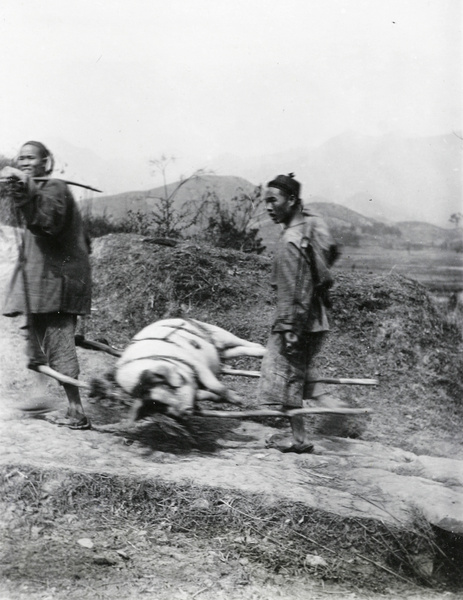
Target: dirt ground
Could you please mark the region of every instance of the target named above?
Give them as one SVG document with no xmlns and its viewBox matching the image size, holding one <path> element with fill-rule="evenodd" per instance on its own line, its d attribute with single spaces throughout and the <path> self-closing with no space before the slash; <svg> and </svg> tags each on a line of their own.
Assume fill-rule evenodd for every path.
<svg viewBox="0 0 463 600">
<path fill-rule="evenodd" d="M 7 600 L 83 598 L 87 600 L 114 597 L 126 599 L 144 598 L 181 600 L 190 598 L 239 600 L 308 599 L 319 600 L 323 598 L 371 600 L 398 598 L 410 600 L 457 599 L 457 593 L 427 588 L 383 572 L 384 579 L 372 586 L 372 579 L 379 575 L 366 560 L 352 558 L 351 572 L 362 582 L 357 585 L 352 579 L 339 582 L 317 573 L 317 567 L 295 572 L 283 566 L 279 571 L 266 567 L 265 562 L 250 559 L 241 551 L 223 553 L 223 538 L 234 536 L 238 546 L 270 543 L 260 541 L 250 528 L 247 540 L 240 532 L 220 527 L 211 538 L 188 531 L 171 531 L 168 522 L 154 523 L 119 514 L 117 505 L 113 514 L 96 499 L 82 511 L 76 506 L 59 512 L 48 504 L 55 491 L 53 478 L 37 502 L 3 502 L 0 599 Z M 143 436 L 134 440 L 97 431 L 73 431 L 53 425 L 42 419 L 26 418 L 16 407 L 28 402 L 33 393 L 32 380 L 19 368 L 6 398 L 2 392 L 2 463 L 7 465 L 7 481 L 27 481 L 30 467 L 46 471 L 53 469 L 76 472 L 126 475 L 150 480 L 155 464 L 169 469 L 171 478 L 181 483 L 189 471 L 189 480 L 207 480 L 212 487 L 230 487 L 213 458 L 214 454 L 239 464 L 242 475 L 231 486 L 245 493 L 256 490 L 253 481 L 262 468 L 270 480 L 266 497 L 290 497 L 286 475 L 296 467 L 294 457 L 265 449 L 265 438 L 275 430 L 268 426 L 236 421 L 216 422 L 201 431 L 210 437 L 202 440 L 202 450 L 193 449 L 189 440 L 183 446 L 179 439 L 156 429 L 157 437 L 149 444 Z M 22 341 L 17 320 L 3 321 L 2 361 L 22 363 L 21 351 Z M 96 424 L 116 422 L 121 418 L 120 409 L 93 404 L 85 397 L 87 412 Z M 111 366 L 112 357 L 79 349 L 84 377 L 92 371 Z M 58 412 L 64 412 L 65 404 L 56 385 L 49 382 L 50 402 Z M 307 554 L 307 561 L 322 560 L 321 553 Z M 325 473 L 312 469 L 315 481 Z M 208 509 L 198 501 L 197 511 Z M 148 437 L 153 430 L 145 427 L 144 435 Z"/>
<path fill-rule="evenodd" d="M 104 431 L 104 425 L 119 423 L 124 413 L 119 404 L 94 402 L 84 394 L 85 409 L 96 427 L 90 431 L 70 431 L 47 422 L 46 417 L 64 412 L 66 403 L 56 382 L 49 382 L 47 404 L 52 413 L 29 419 L 19 409 L 34 403 L 34 378 L 24 367 L 22 319 L 2 319 L 0 351 L 1 379 L 0 384 L 1 450 L 5 481 L 37 488 L 36 500 L 3 501 L 0 600 L 84 598 L 144 598 L 181 600 L 185 598 L 247 600 L 346 598 L 358 599 L 457 600 L 459 593 L 444 587 L 429 588 L 382 565 L 378 568 L 366 557 L 351 556 L 351 576 L 335 580 L 336 561 L 322 550 L 307 554 L 305 565 L 296 569 L 286 565 L 279 569 L 242 551 L 244 545 L 264 551 L 271 540 L 258 538 L 251 525 L 246 533 L 217 527 L 213 536 L 201 535 L 201 528 L 184 531 L 173 530 L 168 521 L 154 522 L 124 512 L 124 502 L 110 509 L 96 497 L 83 511 L 69 500 L 63 510 L 56 508 L 58 481 L 70 473 L 115 477 L 131 477 L 149 481 L 160 478 L 182 487 L 187 482 L 206 482 L 211 488 L 248 494 L 263 493 L 267 501 L 278 506 L 284 501 L 298 503 L 297 490 L 325 482 L 328 499 L 330 475 L 323 457 L 329 454 L 327 438 L 314 432 L 315 454 L 309 465 L 303 459 L 266 448 L 266 440 L 275 433 L 288 435 L 288 427 L 278 423 L 212 419 L 206 424 L 195 420 L 188 435 L 174 431 L 164 422 L 145 424 L 134 433 L 124 431 L 114 434 Z M 423 408 L 409 406 L 387 419 L 375 413 L 362 438 L 374 444 L 400 445 L 404 450 L 424 450 L 430 455 L 463 458 L 462 436 L 456 434 L 461 417 L 457 407 L 447 428 L 439 424 L 449 419 L 448 406 L 438 421 L 423 428 Z M 114 358 L 79 348 L 83 381 L 113 368 Z M 31 467 L 45 474 L 51 469 L 55 474 L 41 491 L 27 472 Z M 233 387 L 250 398 L 255 390 L 255 381 L 235 381 Z M 188 508 L 203 514 L 209 506 L 199 499 Z M 5 281 L 12 262 L 0 264 L 0 283 Z M 359 395 L 361 404 L 369 400 L 368 390 Z M 384 397 L 387 412 L 395 399 Z M 281 546 L 282 557 L 289 550 Z"/>
<path fill-rule="evenodd" d="M 450 592 L 438 592 L 398 581 L 389 587 L 384 586 L 381 593 L 359 589 L 355 584 L 348 585 L 326 582 L 319 577 L 302 573 L 296 575 L 283 569 L 278 573 L 245 557 L 221 552 L 220 535 L 210 539 L 199 539 L 189 534 L 174 533 L 163 527 L 157 527 L 119 519 L 119 526 L 114 524 L 114 520 L 96 510 L 79 517 L 73 511 L 54 518 L 52 527 L 42 509 L 42 521 L 32 525 L 21 524 L 17 509 L 15 514 L 7 513 L 7 506 L 3 524 L 3 548 L 8 551 L 2 562 L 2 581 L 0 585 L 0 598 L 4 600 L 93 599 L 118 598 L 126 600 L 145 598 L 159 600 L 188 600 L 194 598 L 209 600 L 319 600 L 329 598 L 337 600 L 383 600 L 387 599 L 420 600 L 456 600 L 459 596 Z M 351 565 L 362 576 L 371 566 L 365 561 L 361 564 Z M 247 544 L 256 544 L 256 540 L 249 536 Z M 242 545 L 243 540 L 235 538 Z"/>
<path fill-rule="evenodd" d="M 225 530 L 211 538 L 195 536 L 186 532 L 172 532 L 162 526 L 114 516 L 98 510 L 98 504 L 82 513 L 72 509 L 65 512 L 47 511 L 47 503 L 42 501 L 38 508 L 23 502 L 6 504 L 3 511 L 2 578 L 0 597 L 5 600 L 84 598 L 155 598 L 161 600 L 191 598 L 245 600 L 352 598 L 378 600 L 382 598 L 426 599 L 457 598 L 457 593 L 429 589 L 387 574 L 384 581 L 372 586 L 371 578 L 378 576 L 366 559 L 352 565 L 352 573 L 359 567 L 363 583 L 358 588 L 352 579 L 337 583 L 312 571 L 278 572 L 237 553 L 231 556 L 222 554 L 221 537 L 232 534 Z M 254 481 L 263 471 L 268 479 L 267 498 L 298 498 L 291 495 L 288 482 L 298 469 L 295 457 L 265 449 L 265 439 L 272 433 L 285 431 L 260 424 L 233 420 L 207 422 L 207 427 L 196 424 L 200 449 L 192 447 L 193 441 L 147 425 L 134 437 L 113 435 L 96 430 L 79 432 L 57 427 L 42 419 L 26 418 L 17 408 L 31 402 L 33 378 L 18 367 L 14 376 L 9 376 L 7 397 L 2 385 L 2 464 L 7 463 L 12 482 L 27 476 L 27 469 L 34 466 L 45 470 L 55 468 L 87 473 L 108 473 L 150 479 L 154 465 L 165 467 L 174 481 L 207 481 L 211 487 L 231 487 L 246 493 L 255 491 Z M 21 365 L 23 340 L 16 320 L 3 320 L 2 363 Z M 96 426 L 118 422 L 122 416 L 120 408 L 93 403 L 85 398 L 85 406 Z M 113 359 L 106 355 L 79 349 L 83 378 L 112 366 Z M 49 404 L 59 413 L 64 411 L 65 404 L 57 384 L 49 382 Z M 224 459 L 240 465 L 240 476 L 229 482 L 220 467 Z M 327 476 L 322 463 L 319 470 L 312 468 L 307 479 L 320 483 Z"/>
</svg>

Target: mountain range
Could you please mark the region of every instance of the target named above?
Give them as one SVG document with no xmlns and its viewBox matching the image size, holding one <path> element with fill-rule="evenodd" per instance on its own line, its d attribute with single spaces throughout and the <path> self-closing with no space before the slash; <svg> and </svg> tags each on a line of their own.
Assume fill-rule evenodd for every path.
<svg viewBox="0 0 463 600">
<path fill-rule="evenodd" d="M 165 188 L 160 187 L 147 190 L 127 192 L 110 196 L 100 196 L 80 200 L 83 213 L 88 212 L 95 216 L 105 216 L 111 220 L 118 221 L 124 218 L 129 210 L 135 213 L 148 214 L 158 206 L 159 199 L 171 194 L 175 191 L 174 208 L 178 210 L 187 202 L 197 206 L 206 195 L 215 193 L 226 206 L 230 207 L 232 198 L 244 194 L 251 195 L 257 187 L 245 179 L 237 177 L 212 175 L 207 174 L 192 178 L 179 186 L 180 181 L 170 184 Z M 391 222 L 367 216 L 340 204 L 329 202 L 324 197 L 312 197 L 310 202 L 304 204 L 312 210 L 323 216 L 332 230 L 336 232 L 342 241 L 343 232 L 360 235 L 365 243 L 369 240 L 373 243 L 385 243 L 404 246 L 409 243 L 419 245 L 432 245 L 436 246 L 453 243 L 462 238 L 462 230 L 454 227 L 445 228 L 421 221 L 407 221 Z M 278 230 L 266 214 L 265 208 L 262 204 L 257 209 L 251 222 L 251 226 L 257 228 L 265 246 L 270 250 L 273 246 L 278 235 Z"/>
<path fill-rule="evenodd" d="M 310 202 L 317 197 L 346 206 L 366 216 L 386 221 L 420 220 L 446 227 L 451 213 L 463 211 L 462 190 L 462 158 L 463 142 L 461 136 L 455 134 L 418 138 L 409 138 L 399 135 L 369 136 L 346 132 L 329 140 L 316 148 L 295 151 L 278 155 L 262 157 L 254 161 L 241 161 L 229 156 L 211 165 L 217 172 L 226 174 L 235 173 L 252 181 L 266 182 L 278 173 L 293 172 L 302 183 L 302 196 L 304 200 Z"/>
<path fill-rule="evenodd" d="M 214 192 L 223 202 L 228 202 L 242 191 L 247 194 L 251 194 L 256 186 L 242 178 L 230 176 L 220 176 L 205 174 L 187 180 L 181 186 L 179 181 L 167 185 L 166 188 L 162 187 L 152 188 L 147 190 L 123 192 L 119 194 L 104 196 L 95 196 L 91 198 L 85 198 L 80 201 L 83 211 L 90 211 L 93 215 L 106 216 L 114 220 L 121 220 L 129 210 L 145 212 L 152 210 L 160 199 L 170 195 L 178 188 L 175 194 L 174 206 L 177 211 L 187 202 L 198 204 L 205 195 Z"/>
<path fill-rule="evenodd" d="M 306 147 L 280 153 L 251 157 L 242 157 L 229 154 L 207 160 L 205 164 L 194 164 L 194 159 L 183 163 L 193 165 L 190 171 L 185 167 L 187 174 L 199 167 L 213 172 L 217 175 L 237 177 L 256 185 L 264 184 L 278 174 L 293 172 L 302 184 L 302 197 L 307 203 L 320 199 L 347 207 L 363 215 L 383 221 L 422 221 L 442 227 L 449 226 L 449 215 L 463 211 L 462 190 L 462 159 L 463 139 L 459 133 L 424 137 L 408 137 L 398 134 L 371 136 L 345 132 L 315 147 Z M 128 157 L 117 159 L 104 159 L 89 150 L 72 146 L 63 139 L 45 140 L 57 159 L 57 175 L 71 180 L 85 182 L 112 195 L 133 190 L 147 190 L 153 187 L 153 175 L 150 171 L 149 160 L 136 160 L 128 153 Z M 78 188 L 73 188 L 77 198 L 89 198 L 89 194 Z M 179 179 L 173 168 L 166 173 L 169 180 Z"/>
</svg>

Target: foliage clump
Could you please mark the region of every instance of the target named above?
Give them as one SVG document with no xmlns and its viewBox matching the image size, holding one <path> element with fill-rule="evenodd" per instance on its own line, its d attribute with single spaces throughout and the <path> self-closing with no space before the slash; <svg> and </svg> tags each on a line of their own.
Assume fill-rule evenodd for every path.
<svg viewBox="0 0 463 600">
<path fill-rule="evenodd" d="M 443 388 L 457 403 L 461 403 L 463 396 L 462 332 L 456 323 L 445 318 L 443 312 L 438 310 L 425 288 L 417 282 L 399 275 L 380 276 L 340 273 L 336 277 L 336 284 L 332 292 L 333 307 L 332 320 L 335 330 L 332 342 L 335 347 L 339 342 L 345 349 L 341 352 L 357 365 L 363 364 L 363 370 L 368 365 L 384 378 L 383 383 L 390 387 L 402 380 L 402 396 L 407 397 L 407 387 L 420 384 L 432 389 Z M 352 340 L 347 350 L 346 338 Z"/>
<path fill-rule="evenodd" d="M 187 177 L 181 177 L 179 181 L 173 184 L 167 184 L 167 172 L 170 165 L 176 158 L 164 155 L 151 161 L 153 173 L 161 176 L 163 184 L 158 190 L 153 190 L 144 198 L 150 204 L 136 210 L 126 208 L 122 219 L 115 220 L 105 215 L 95 217 L 89 204 L 84 212 L 84 223 L 91 238 L 112 233 L 132 233 L 159 238 L 164 238 L 173 245 L 175 241 L 189 239 L 207 243 L 222 248 L 231 248 L 246 252 L 262 253 L 265 249 L 258 235 L 259 231 L 253 224 L 263 203 L 262 189 L 259 185 L 249 192 L 240 187 L 236 188 L 234 196 L 228 200 L 224 199 L 203 180 L 210 174 L 202 168 Z M 141 193 L 137 200 L 143 200 Z"/>
<path fill-rule="evenodd" d="M 262 253 L 265 248 L 259 235 L 259 228 L 251 225 L 259 209 L 263 203 L 262 189 L 259 185 L 251 195 L 242 191 L 231 199 L 229 203 L 223 202 L 214 191 L 208 195 L 204 202 L 202 213 L 202 227 L 199 233 L 195 237 L 199 240 L 205 240 L 215 246 L 222 248 L 229 248 L 246 252 Z"/>
<path fill-rule="evenodd" d="M 255 255 L 189 242 L 182 243 L 173 248 L 150 243 L 150 239 L 135 235 L 112 234 L 100 240 L 95 240 L 93 257 L 95 322 L 100 330 L 126 339 L 148 324 L 162 317 L 182 314 L 203 313 L 203 320 L 207 320 L 206 315 L 235 308 L 253 307 L 262 302 L 266 292 L 270 259 Z"/>
</svg>

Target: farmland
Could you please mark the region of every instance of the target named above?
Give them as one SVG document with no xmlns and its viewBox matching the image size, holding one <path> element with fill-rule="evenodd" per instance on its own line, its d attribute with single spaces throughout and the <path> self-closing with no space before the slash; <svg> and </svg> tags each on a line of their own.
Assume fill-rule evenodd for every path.
<svg viewBox="0 0 463 600">
<path fill-rule="evenodd" d="M 335 268 L 345 271 L 368 273 L 386 275 L 390 273 L 398 273 L 417 281 L 434 293 L 441 294 L 463 291 L 463 253 L 429 247 L 418 250 L 390 249 L 378 246 L 369 245 L 357 248 L 349 247 L 344 247 L 342 255 Z"/>
</svg>

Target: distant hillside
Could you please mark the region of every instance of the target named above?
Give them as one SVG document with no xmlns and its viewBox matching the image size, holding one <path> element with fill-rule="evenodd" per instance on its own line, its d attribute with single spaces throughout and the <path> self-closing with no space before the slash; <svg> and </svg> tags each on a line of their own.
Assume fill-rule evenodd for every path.
<svg viewBox="0 0 463 600">
<path fill-rule="evenodd" d="M 411 241 L 413 243 L 420 243 L 426 245 L 441 245 L 445 243 L 451 245 L 459 242 L 463 242 L 463 229 L 457 228 L 446 229 L 429 224 L 417 221 L 407 221 L 397 223 L 396 226 L 401 230 L 403 239 Z"/>
<path fill-rule="evenodd" d="M 369 218 L 353 210 L 334 203 L 318 202 L 308 204 L 313 210 L 324 217 L 328 224 L 336 233 L 348 228 L 355 230 L 360 237 L 361 245 L 372 244 L 390 247 L 406 247 L 410 244 L 417 246 L 435 246 L 450 247 L 459 242 L 463 242 L 463 230 L 459 228 L 445 228 L 418 221 L 386 222 L 379 219 Z"/>
<path fill-rule="evenodd" d="M 337 203 L 329 202 L 323 197 L 316 196 L 304 205 L 324 217 L 340 243 L 353 246 L 356 238 L 361 245 L 375 244 L 390 247 L 405 247 L 410 244 L 417 245 L 451 246 L 463 238 L 462 230 L 455 228 L 444 228 L 418 221 L 393 222 L 366 216 L 357 211 Z M 89 211 L 94 215 L 104 215 L 115 221 L 122 220 L 129 210 L 135 212 L 148 213 L 156 206 L 158 199 L 166 193 L 163 186 L 147 190 L 127 192 L 115 195 L 97 197 L 90 200 L 81 200 L 80 204 L 84 212 Z M 215 192 L 221 201 L 228 202 L 242 192 L 250 194 L 255 190 L 255 186 L 244 178 L 229 176 L 205 175 L 191 180 L 180 187 L 175 198 L 175 208 L 179 208 L 186 202 L 200 202 L 208 192 Z M 265 207 L 261 206 L 252 223 L 258 230 L 267 251 L 271 251 L 277 241 L 281 228 L 275 225 L 266 214 Z M 167 185 L 167 194 L 173 193 L 179 182 Z"/>
<path fill-rule="evenodd" d="M 367 217 L 354 210 L 338 204 L 326 201 L 314 201 L 304 204 L 315 213 L 319 214 L 324 217 L 328 224 L 333 227 L 339 226 L 352 227 L 357 228 L 371 226 L 375 223 L 383 222 L 376 219 Z"/>
<path fill-rule="evenodd" d="M 384 221 L 422 220 L 445 227 L 451 214 L 462 210 L 462 143 L 460 138 L 453 134 L 416 138 L 411 138 L 396 134 L 377 136 L 360 135 L 354 132 L 347 131 L 312 149 L 300 149 L 276 155 L 259 156 L 254 159 L 227 156 L 212 162 L 211 167 L 219 173 L 238 173 L 254 182 L 265 183 L 278 173 L 295 172 L 297 179 L 302 182 L 302 198 L 309 203 L 319 197 L 325 198 L 329 201 L 346 206 L 366 216 Z"/>
<path fill-rule="evenodd" d="M 407 248 L 410 244 L 414 246 L 439 246 L 451 248 L 459 243 L 463 244 L 463 230 L 455 228 L 443 228 L 419 221 L 393 223 L 367 217 L 347 207 L 317 199 L 317 202 L 305 203 L 305 206 L 324 218 L 338 242 L 344 245 L 356 245 L 351 242 L 357 238 L 361 246 L 371 245 L 400 248 Z M 277 241 L 281 228 L 273 223 L 264 212 L 255 220 L 259 228 L 259 234 L 268 251 L 272 250 Z"/>
<path fill-rule="evenodd" d="M 157 205 L 159 198 L 163 197 L 166 191 L 163 186 L 143 191 L 134 191 L 82 200 L 80 205 L 83 212 L 87 211 L 96 216 L 105 215 L 114 220 L 120 220 L 130 211 L 147 213 Z M 252 193 L 256 187 L 248 181 L 239 177 L 227 176 L 204 175 L 190 180 L 180 187 L 175 197 L 174 208 L 179 209 L 185 202 L 200 201 L 209 192 L 215 192 L 221 200 L 228 201 L 241 192 Z M 175 181 L 167 186 L 167 194 L 170 195 L 180 183 Z"/>
<path fill-rule="evenodd" d="M 226 154 L 204 162 L 193 156 L 175 163 L 169 173 L 174 180 L 182 172 L 188 173 L 199 167 L 212 170 L 219 176 L 235 176 L 256 184 L 264 184 L 279 173 L 294 172 L 302 184 L 302 197 L 307 202 L 317 202 L 318 198 L 350 208 L 365 216 L 387 222 L 422 220 L 445 228 L 452 213 L 461 211 L 463 194 L 462 159 L 463 144 L 461 138 L 453 133 L 424 137 L 408 137 L 398 134 L 369 136 L 347 131 L 328 140 L 320 145 L 311 147 L 309 141 L 302 147 L 276 154 L 264 154 L 254 157 Z M 153 176 L 148 157 L 135 157 L 130 152 L 119 158 L 101 158 L 90 150 L 76 147 L 62 140 L 44 140 L 54 152 L 57 160 L 57 173 L 70 180 L 84 182 L 110 193 L 137 189 L 144 190 L 152 185 Z M 72 188 L 78 199 L 89 196 L 80 188 Z"/>
</svg>

